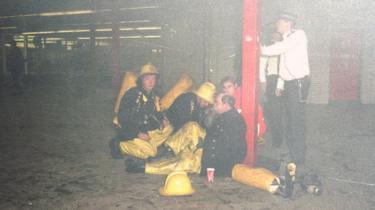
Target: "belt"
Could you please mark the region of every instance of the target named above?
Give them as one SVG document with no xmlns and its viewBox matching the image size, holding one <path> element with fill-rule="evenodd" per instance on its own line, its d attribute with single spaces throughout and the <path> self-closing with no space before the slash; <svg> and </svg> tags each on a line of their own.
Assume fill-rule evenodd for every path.
<svg viewBox="0 0 375 210">
<path fill-rule="evenodd" d="M 298 81 L 305 79 L 309 77 L 309 75 L 306 75 L 306 76 L 299 78 L 298 78 L 291 80 L 286 80 L 285 83 L 288 83 Z"/>
</svg>

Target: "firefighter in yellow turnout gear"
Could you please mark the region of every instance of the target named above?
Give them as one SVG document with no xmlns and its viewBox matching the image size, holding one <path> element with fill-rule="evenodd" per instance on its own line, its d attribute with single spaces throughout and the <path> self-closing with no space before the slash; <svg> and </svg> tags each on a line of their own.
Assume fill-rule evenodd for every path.
<svg viewBox="0 0 375 210">
<path fill-rule="evenodd" d="M 159 97 L 154 91 L 159 75 L 157 69 L 150 64 L 146 64 L 142 68 L 139 76 L 136 81 L 136 86 L 129 89 L 122 98 L 118 111 L 118 137 L 111 140 L 111 153 L 116 158 L 123 156 L 118 154 L 120 153 L 143 159 L 154 156 L 156 152 L 156 148 L 169 136 L 172 131 L 171 127 L 164 127 L 164 122 L 162 113 L 160 111 L 160 101 Z"/>
<path fill-rule="evenodd" d="M 201 85 L 196 91 L 186 93 L 179 96 L 173 103 L 167 112 L 167 116 L 174 129 L 174 133 L 168 138 L 162 146 L 167 148 L 172 152 L 174 156 L 156 161 L 146 163 L 145 168 L 145 173 L 154 174 L 168 174 L 174 171 L 183 171 L 193 173 L 199 173 L 201 168 L 201 159 L 203 151 L 203 141 L 205 138 L 206 134 L 204 122 L 205 115 L 205 111 L 214 101 L 215 87 L 212 83 L 206 82 Z"/>
</svg>

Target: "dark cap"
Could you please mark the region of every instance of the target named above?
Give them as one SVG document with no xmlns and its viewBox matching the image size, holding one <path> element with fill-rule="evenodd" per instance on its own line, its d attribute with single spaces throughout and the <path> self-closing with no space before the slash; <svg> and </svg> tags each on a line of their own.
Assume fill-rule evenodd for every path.
<svg viewBox="0 0 375 210">
<path fill-rule="evenodd" d="M 278 20 L 285 20 L 293 22 L 291 23 L 296 23 L 297 17 L 295 14 L 289 13 L 281 13 L 278 18 Z"/>
</svg>

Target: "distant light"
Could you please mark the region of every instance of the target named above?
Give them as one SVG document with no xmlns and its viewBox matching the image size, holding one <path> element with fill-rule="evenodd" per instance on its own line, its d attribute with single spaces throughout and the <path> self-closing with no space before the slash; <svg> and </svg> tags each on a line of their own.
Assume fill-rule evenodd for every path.
<svg viewBox="0 0 375 210">
<path fill-rule="evenodd" d="M 103 28 L 101 29 L 97 29 L 94 31 L 101 32 L 108 32 L 112 31 L 112 28 Z"/>
<path fill-rule="evenodd" d="M 139 27 L 135 29 L 137 30 L 161 30 L 161 27 L 157 26 L 152 26 L 154 27 Z"/>
<path fill-rule="evenodd" d="M 159 35 L 153 35 L 141 36 L 137 35 L 139 36 L 121 36 L 118 38 L 123 39 L 140 39 L 144 38 L 148 39 L 153 38 L 161 38 L 161 36 Z M 109 36 L 107 37 L 94 37 L 98 40 L 112 39 L 113 38 Z M 78 40 L 90 40 L 90 37 L 77 37 Z"/>
<path fill-rule="evenodd" d="M 14 26 L 10 26 L 8 27 L 0 27 L 0 30 L 15 29 L 16 29 L 18 28 Z"/>
<path fill-rule="evenodd" d="M 120 36 L 120 39 L 135 39 L 144 38 L 142 36 Z"/>
<path fill-rule="evenodd" d="M 161 36 L 159 35 L 147 35 L 149 36 L 144 36 L 144 38 L 161 38 Z"/>
<path fill-rule="evenodd" d="M 118 22 L 121 24 L 130 23 L 149 23 L 152 21 L 148 20 L 132 20 L 128 21 L 122 21 Z M 68 24 L 63 24 L 63 26 L 88 26 L 92 24 L 90 23 L 72 23 Z M 107 21 L 105 22 L 99 22 L 93 23 L 96 25 L 109 25 L 113 23 L 111 21 Z"/>
<path fill-rule="evenodd" d="M 49 44 L 54 44 L 58 43 L 54 40 L 49 40 L 51 41 L 47 41 L 44 43 Z"/>
<path fill-rule="evenodd" d="M 17 15 L 5 16 L 1 16 L 0 19 L 7 19 L 21 17 L 35 17 L 40 15 L 38 14 L 27 14 L 23 15 Z"/>
<path fill-rule="evenodd" d="M 146 6 L 142 7 L 134 7 L 126 8 L 122 8 L 118 9 L 121 11 L 130 10 L 135 10 L 150 9 L 157 9 L 161 7 L 159 6 Z"/>
<path fill-rule="evenodd" d="M 71 29 L 69 30 L 59 30 L 55 32 L 58 33 L 79 33 L 86 32 L 90 32 L 90 30 L 88 29 Z"/>
<path fill-rule="evenodd" d="M 49 34 L 68 33 L 81 33 L 90 32 L 90 29 L 65 29 L 65 30 L 47 31 L 28 32 L 24 32 L 23 35 L 34 35 Z M 157 26 L 152 26 L 150 27 L 141 27 L 135 28 L 127 27 L 119 28 L 120 31 L 124 31 L 143 30 L 161 30 L 161 27 Z M 100 32 L 109 32 L 113 30 L 110 28 L 98 28 L 100 29 L 95 29 L 95 31 Z"/>
<path fill-rule="evenodd" d="M 147 23 L 152 21 L 149 20 L 135 20 L 131 21 L 121 21 L 118 23 Z"/>
<path fill-rule="evenodd" d="M 0 16 L 0 19 L 6 19 L 24 17 L 35 17 L 40 16 L 44 17 L 57 16 L 77 15 L 94 14 L 92 13 L 103 12 L 110 12 L 113 10 L 109 9 L 101 9 L 97 10 L 78 10 L 62 11 L 46 12 L 31 14 L 16 15 L 6 16 Z M 133 10 L 153 9 L 157 9 L 161 7 L 159 6 L 146 6 L 142 7 L 119 8 L 120 11 Z"/>
<path fill-rule="evenodd" d="M 42 31 L 38 32 L 24 32 L 23 35 L 33 35 L 48 34 L 52 34 L 57 32 L 55 31 Z"/>
<path fill-rule="evenodd" d="M 78 40 L 90 40 L 90 37 L 77 37 Z"/>
<path fill-rule="evenodd" d="M 62 38 L 54 37 L 50 37 L 45 39 L 47 40 L 45 41 L 57 41 L 62 40 Z"/>
<path fill-rule="evenodd" d="M 73 15 L 77 15 L 92 14 L 96 12 L 93 10 L 74 10 L 72 11 L 66 11 L 50 12 L 41 13 L 38 15 L 43 16 L 58 16 Z"/>
<path fill-rule="evenodd" d="M 120 31 L 131 31 L 136 29 L 128 27 L 126 28 L 119 28 Z"/>
</svg>

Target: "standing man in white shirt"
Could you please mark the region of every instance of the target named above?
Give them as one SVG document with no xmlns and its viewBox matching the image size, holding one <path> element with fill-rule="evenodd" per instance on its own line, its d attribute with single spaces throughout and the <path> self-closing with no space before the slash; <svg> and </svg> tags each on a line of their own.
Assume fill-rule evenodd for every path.
<svg viewBox="0 0 375 210">
<path fill-rule="evenodd" d="M 303 176 L 303 171 L 305 159 L 306 146 L 305 141 L 305 103 L 309 87 L 309 79 L 310 72 L 308 60 L 307 43 L 306 33 L 302 30 L 294 29 L 296 17 L 291 14 L 283 14 L 278 18 L 277 25 L 277 31 L 283 36 L 283 40 L 275 43 L 269 46 L 262 47 L 261 51 L 263 55 L 270 56 L 280 55 L 279 77 L 277 82 L 276 95 L 285 97 L 286 117 L 286 142 L 289 150 L 289 154 L 292 162 L 296 163 L 301 170 L 299 175 Z"/>
</svg>

